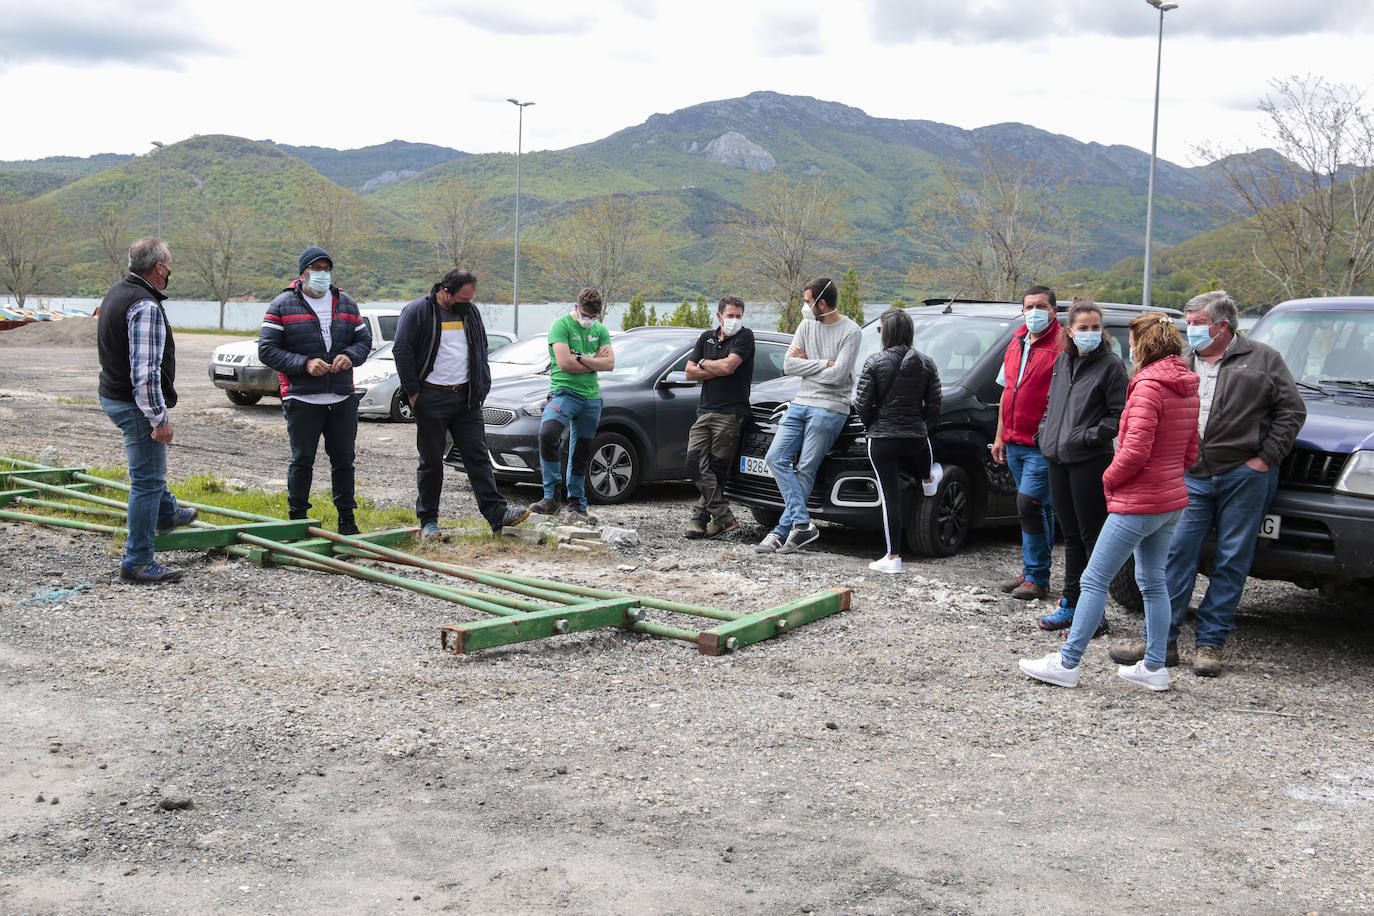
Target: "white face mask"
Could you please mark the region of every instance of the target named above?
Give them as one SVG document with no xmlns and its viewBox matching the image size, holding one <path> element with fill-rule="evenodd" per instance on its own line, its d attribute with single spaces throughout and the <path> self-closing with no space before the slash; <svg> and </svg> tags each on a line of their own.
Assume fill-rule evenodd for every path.
<svg viewBox="0 0 1374 916">
<path fill-rule="evenodd" d="M 721 327 L 726 337 L 734 336 L 740 329 L 743 325 L 742 318 L 723 318 L 721 322 Z"/>
<path fill-rule="evenodd" d="M 327 270 L 322 271 L 310 270 L 307 273 L 306 285 L 309 290 L 318 296 L 323 294 L 330 288 L 331 282 L 331 272 Z"/>
<path fill-rule="evenodd" d="M 803 318 L 810 320 L 817 320 L 817 316 L 814 305 L 806 302 L 803 306 Z"/>
<path fill-rule="evenodd" d="M 582 315 L 579 309 L 575 308 L 572 313 L 575 319 L 583 329 L 588 329 L 592 328 L 597 319 Z"/>
</svg>

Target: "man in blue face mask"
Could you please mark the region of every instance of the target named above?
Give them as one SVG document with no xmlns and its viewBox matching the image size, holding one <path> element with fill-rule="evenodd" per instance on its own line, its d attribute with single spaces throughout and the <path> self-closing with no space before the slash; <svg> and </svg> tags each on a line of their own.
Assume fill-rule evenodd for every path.
<svg viewBox="0 0 1374 916">
<path fill-rule="evenodd" d="M 270 303 L 259 332 L 259 357 L 265 365 L 277 370 L 291 450 L 287 481 L 289 518 L 308 518 L 314 463 L 321 435 L 331 464 L 332 498 L 338 513 L 338 531 L 357 535 L 354 462 L 358 400 L 353 391 L 352 367 L 365 361 L 371 350 L 371 331 L 353 300 L 332 283 L 332 258 L 323 248 L 311 246 L 298 257 L 298 276 Z"/>
</svg>

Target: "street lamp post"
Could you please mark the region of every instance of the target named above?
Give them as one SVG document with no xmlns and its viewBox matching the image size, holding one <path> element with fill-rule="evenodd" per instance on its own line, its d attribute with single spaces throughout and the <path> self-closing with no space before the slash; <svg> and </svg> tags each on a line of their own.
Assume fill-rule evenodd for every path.
<svg viewBox="0 0 1374 916">
<path fill-rule="evenodd" d="M 157 229 L 157 237 L 161 240 L 163 233 L 162 208 L 163 196 L 161 154 L 164 144 L 158 141 L 152 141 L 152 144 L 158 151 L 156 155 L 158 166 L 157 170 L 158 192 Z"/>
<path fill-rule="evenodd" d="M 519 295 L 518 288 L 519 266 L 519 241 L 520 223 L 519 218 L 522 144 L 523 138 L 523 109 L 536 103 L 532 101 L 519 101 L 513 97 L 506 100 L 516 106 L 518 110 L 517 159 L 517 175 L 515 205 L 515 232 L 514 255 L 513 294 L 513 329 L 515 336 L 519 338 Z"/>
<path fill-rule="evenodd" d="M 1153 208 L 1157 153 L 1157 140 L 1159 113 L 1160 77 L 1162 62 L 1162 39 L 1165 12 L 1178 8 L 1178 3 L 1166 3 L 1161 0 L 1145 0 L 1152 6 L 1159 10 L 1159 28 L 1157 50 L 1157 62 L 1151 149 L 1147 196 L 1147 205 L 1143 281 L 1142 305 L 1149 307 L 1151 303 L 1151 274 L 1152 250 Z"/>
</svg>

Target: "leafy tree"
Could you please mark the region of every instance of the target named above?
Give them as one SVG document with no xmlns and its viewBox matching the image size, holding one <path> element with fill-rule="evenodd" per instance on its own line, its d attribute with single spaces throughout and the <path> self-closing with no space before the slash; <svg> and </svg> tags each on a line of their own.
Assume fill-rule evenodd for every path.
<svg viewBox="0 0 1374 916">
<path fill-rule="evenodd" d="M 218 200 L 204 200 L 199 214 L 186 238 L 173 247 L 173 255 L 188 264 L 193 275 L 197 277 L 220 304 L 219 327 L 224 328 L 225 305 L 230 299 L 251 295 L 251 282 L 244 277 L 255 241 L 255 218 L 252 211 L 242 205 Z"/>
<path fill-rule="evenodd" d="M 301 191 L 301 206 L 297 231 L 310 244 L 318 245 L 331 253 L 332 257 L 339 259 L 347 245 L 358 239 L 362 228 L 361 202 L 355 193 L 327 179 L 321 178 L 307 184 Z"/>
<path fill-rule="evenodd" d="M 839 239 L 848 226 L 839 212 L 847 196 L 842 189 L 828 185 L 819 177 L 807 182 L 774 172 L 763 179 L 756 189 L 753 206 L 734 221 L 736 243 L 735 266 L 747 283 L 766 292 L 780 305 L 779 331 L 794 331 L 801 319 L 801 288 L 815 271 L 814 265 L 825 248 Z"/>
<path fill-rule="evenodd" d="M 1259 109 L 1268 119 L 1267 132 L 1275 149 L 1228 154 L 1214 147 L 1198 147 L 1197 152 L 1210 160 L 1220 183 L 1215 203 L 1224 214 L 1241 220 L 1250 244 L 1250 257 L 1270 283 L 1271 293 L 1283 298 L 1350 294 L 1374 273 L 1374 112 L 1365 102 L 1364 93 L 1352 85 L 1328 83 L 1319 76 L 1295 77 L 1271 82 L 1272 92 L 1260 100 Z"/>
<path fill-rule="evenodd" d="M 630 299 L 627 309 L 621 318 L 621 330 L 629 330 L 633 328 L 645 326 L 652 323 L 648 319 L 646 311 L 644 298 L 641 294 L 637 294 Z"/>
<path fill-rule="evenodd" d="M 693 327 L 708 328 L 712 326 L 712 315 L 704 294 L 698 294 L 694 316 Z"/>
<path fill-rule="evenodd" d="M 90 208 L 88 219 L 95 235 L 101 252 L 109 269 L 106 274 L 112 283 L 121 280 L 127 272 L 128 262 L 128 248 L 133 240 L 130 236 L 130 212 L 128 199 L 107 202 Z"/>
<path fill-rule="evenodd" d="M 33 200 L 0 202 L 0 284 L 14 296 L 18 307 L 23 307 L 27 297 L 33 294 L 55 255 L 58 226 L 55 213 L 49 205 Z"/>
<path fill-rule="evenodd" d="M 454 267 L 474 269 L 485 250 L 490 229 L 485 206 L 486 194 L 480 186 L 455 177 L 444 182 L 437 188 L 427 204 L 427 217 L 431 232 L 431 241 L 440 269 L 444 271 Z"/>
<path fill-rule="evenodd" d="M 842 277 L 838 286 L 838 296 L 837 307 L 839 312 L 862 325 L 865 320 L 863 305 L 860 301 L 860 281 L 856 270 L 851 267 Z"/>
<path fill-rule="evenodd" d="M 556 280 L 572 291 L 586 287 L 597 288 L 607 306 L 617 301 L 617 297 L 626 286 L 639 281 L 649 258 L 649 238 L 646 232 L 646 211 L 643 203 L 626 195 L 607 195 L 582 202 L 573 206 L 565 217 L 556 224 L 547 257 Z"/>
<path fill-rule="evenodd" d="M 909 307 L 908 303 L 903 298 L 899 296 L 893 300 L 890 306 L 891 308 L 904 309 Z"/>
</svg>

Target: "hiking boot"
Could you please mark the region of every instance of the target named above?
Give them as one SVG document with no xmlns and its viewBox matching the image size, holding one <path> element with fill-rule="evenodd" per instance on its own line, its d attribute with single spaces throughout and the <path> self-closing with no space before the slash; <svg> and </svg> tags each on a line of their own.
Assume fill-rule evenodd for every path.
<svg viewBox="0 0 1374 916">
<path fill-rule="evenodd" d="M 183 527 L 192 523 L 198 516 L 198 512 L 195 508 L 187 507 L 178 507 L 170 519 L 164 520 L 159 519 L 156 524 L 156 534 L 165 535 L 170 533 L 177 528 Z"/>
<path fill-rule="evenodd" d="M 1030 677 L 1053 685 L 1072 688 L 1078 687 L 1079 667 L 1069 668 L 1064 666 L 1059 652 L 1053 652 L 1039 659 L 1021 659 L 1018 664 L 1021 670 Z"/>
<path fill-rule="evenodd" d="M 775 553 L 783 546 L 783 539 L 774 531 L 770 530 L 765 536 L 761 542 L 755 546 L 755 552 L 760 553 L 768 554 Z"/>
<path fill-rule="evenodd" d="M 121 579 L 127 581 L 144 583 L 173 582 L 180 580 L 184 574 L 182 570 L 164 566 L 155 560 L 149 564 L 135 565 L 121 563 L 119 574 Z"/>
<path fill-rule="evenodd" d="M 498 534 L 506 527 L 511 527 L 519 525 L 529 518 L 532 511 L 528 508 L 523 509 L 509 508 L 505 510 L 500 526 L 495 530 Z"/>
<path fill-rule="evenodd" d="M 563 503 L 555 498 L 549 498 L 545 497 L 531 504 L 528 508 L 531 513 L 551 516 L 556 515 L 563 509 Z"/>
<path fill-rule="evenodd" d="M 692 539 L 698 539 L 702 538 L 706 535 L 707 527 L 707 521 L 699 518 L 691 520 L 683 532 L 685 538 Z"/>
<path fill-rule="evenodd" d="M 1146 642 L 1142 639 L 1128 642 L 1114 644 L 1109 649 L 1108 655 L 1111 660 L 1119 665 L 1128 665 L 1143 661 L 1146 653 Z M 1166 650 L 1166 667 L 1173 667 L 1178 665 L 1178 652 L 1176 646 L 1169 646 Z"/>
<path fill-rule="evenodd" d="M 737 519 L 732 517 L 724 522 L 712 522 L 706 526 L 705 533 L 705 537 L 709 539 L 718 537 L 722 535 L 739 529 L 740 525 Z"/>
<path fill-rule="evenodd" d="M 1001 591 L 1005 593 L 1011 593 L 1026 580 L 1024 573 L 1013 578 L 1001 581 L 998 586 Z"/>
<path fill-rule="evenodd" d="M 586 506 L 578 507 L 568 506 L 565 513 L 567 519 L 575 525 L 594 527 L 600 524 L 599 519 L 595 516 L 589 513 Z"/>
<path fill-rule="evenodd" d="M 1169 689 L 1169 675 L 1167 667 L 1156 669 L 1149 669 L 1143 660 L 1131 666 L 1119 666 L 1118 671 L 1119 676 L 1131 682 L 1148 688 L 1153 691 L 1164 691 Z"/>
<path fill-rule="evenodd" d="M 1109 631 L 1109 626 L 1107 618 L 1104 616 L 1101 622 L 1100 622 L 1091 639 L 1096 639 L 1106 635 Z"/>
<path fill-rule="evenodd" d="M 1196 647 L 1192 665 L 1192 670 L 1195 675 L 1209 677 L 1217 677 L 1222 671 L 1222 648 L 1213 646 L 1201 645 Z"/>
<path fill-rule="evenodd" d="M 891 558 L 884 556 L 868 564 L 868 568 L 873 571 L 888 574 L 897 574 L 902 572 L 903 564 L 901 557 L 897 557 Z"/>
<path fill-rule="evenodd" d="M 1049 615 L 1043 616 L 1037 619 L 1037 625 L 1041 630 L 1053 631 L 1065 629 L 1071 627 L 1074 618 L 1075 608 L 1068 605 L 1067 600 L 1061 597 L 1055 611 Z"/>
<path fill-rule="evenodd" d="M 819 539 L 819 530 L 812 522 L 804 526 L 794 526 L 783 544 L 776 551 L 780 554 L 787 554 L 795 551 Z"/>
<path fill-rule="evenodd" d="M 439 540 L 443 538 L 443 534 L 439 526 L 436 522 L 431 522 L 423 525 L 420 534 L 421 541 L 428 541 Z"/>
<path fill-rule="evenodd" d="M 353 514 L 339 516 L 337 530 L 340 535 L 351 536 L 360 534 L 360 530 L 356 523 Z"/>
<path fill-rule="evenodd" d="M 1036 583 L 1028 579 L 1023 579 L 1016 587 L 1009 592 L 1009 596 L 1018 600 L 1031 600 L 1045 597 L 1048 591 L 1047 586 Z"/>
</svg>

